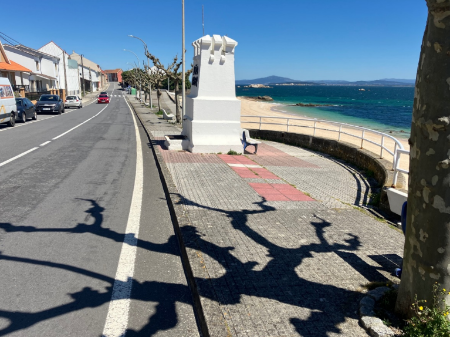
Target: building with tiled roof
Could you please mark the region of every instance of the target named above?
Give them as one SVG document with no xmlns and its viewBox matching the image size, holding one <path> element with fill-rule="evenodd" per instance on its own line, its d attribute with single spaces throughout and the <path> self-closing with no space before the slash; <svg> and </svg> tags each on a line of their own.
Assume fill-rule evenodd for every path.
<svg viewBox="0 0 450 337">
<path fill-rule="evenodd" d="M 122 69 L 118 68 L 119 69 L 109 70 L 104 70 L 105 73 L 108 77 L 108 81 L 111 82 L 122 82 Z"/>
</svg>

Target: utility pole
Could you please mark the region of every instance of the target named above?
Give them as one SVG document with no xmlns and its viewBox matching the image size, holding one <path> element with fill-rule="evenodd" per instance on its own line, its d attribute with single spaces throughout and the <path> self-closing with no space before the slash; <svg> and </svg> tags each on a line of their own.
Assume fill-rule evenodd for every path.
<svg viewBox="0 0 450 337">
<path fill-rule="evenodd" d="M 65 96 L 67 96 L 68 87 L 67 82 L 66 66 L 65 59 L 66 52 L 64 50 L 63 52 L 63 61 L 64 71 L 65 87 Z M 65 97 L 64 98 L 65 100 Z"/>
<path fill-rule="evenodd" d="M 83 60 L 83 56 L 84 55 L 80 54 L 81 58 L 82 68 L 82 93 L 83 97 L 85 94 L 85 90 L 84 75 L 84 69 Z"/>
<path fill-rule="evenodd" d="M 184 118 L 185 114 L 185 17 L 184 0 L 182 0 L 182 119 Z M 178 102 L 175 103 L 178 104 Z"/>
</svg>

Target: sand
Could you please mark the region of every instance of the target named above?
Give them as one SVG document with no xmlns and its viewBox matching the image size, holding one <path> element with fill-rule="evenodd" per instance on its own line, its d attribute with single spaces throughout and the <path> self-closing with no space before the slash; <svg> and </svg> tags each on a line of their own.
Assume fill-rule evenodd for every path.
<svg viewBox="0 0 450 337">
<path fill-rule="evenodd" d="M 238 97 L 241 102 L 241 116 L 259 116 L 282 117 L 284 119 L 268 118 L 261 118 L 263 123 L 269 123 L 282 124 L 284 125 L 263 124 L 262 129 L 281 131 L 287 131 L 286 118 L 290 118 L 289 123 L 289 132 L 301 133 L 308 135 L 313 135 L 313 128 L 307 128 L 307 126 L 313 127 L 314 122 L 293 120 L 296 118 L 303 118 L 299 115 L 294 115 L 273 110 L 282 109 L 282 105 L 271 103 L 257 101 L 244 97 Z M 328 123 L 321 123 L 317 122 L 315 127 L 327 130 L 316 130 L 315 136 L 337 140 L 339 132 L 332 131 L 339 131 L 339 126 Z M 380 144 L 382 136 L 365 131 L 365 138 L 369 140 L 363 142 L 362 147 L 380 156 L 380 147 L 368 141 Z M 258 128 L 260 119 L 256 117 L 241 117 L 241 124 L 242 128 Z M 361 139 L 356 138 L 342 133 L 340 140 L 349 143 L 361 146 Z M 401 155 L 400 160 L 400 168 L 407 170 L 409 169 L 409 155 Z M 395 142 L 385 136 L 384 141 L 384 146 L 394 152 Z M 342 132 L 360 136 L 362 135 L 362 131 L 349 128 L 342 128 Z M 397 138 L 406 150 L 410 149 L 407 139 Z M 393 156 L 386 151 L 383 151 L 383 158 L 390 161 L 393 161 Z M 248 122 L 259 122 L 257 124 Z"/>
</svg>

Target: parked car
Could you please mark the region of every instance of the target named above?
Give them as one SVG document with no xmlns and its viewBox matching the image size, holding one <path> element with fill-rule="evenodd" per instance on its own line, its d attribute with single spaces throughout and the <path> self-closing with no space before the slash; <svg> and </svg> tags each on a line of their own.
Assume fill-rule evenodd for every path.
<svg viewBox="0 0 450 337">
<path fill-rule="evenodd" d="M 36 104 L 36 112 L 39 113 L 47 113 L 45 112 L 55 113 L 59 114 L 64 113 L 64 105 L 62 100 L 58 95 L 44 94 L 46 95 L 41 95 L 41 96 Z"/>
<path fill-rule="evenodd" d="M 13 128 L 15 125 L 15 120 L 17 116 L 17 108 L 13 90 L 12 89 L 9 79 L 4 77 L 0 77 L 0 123 L 6 123 Z"/>
<path fill-rule="evenodd" d="M 28 118 L 32 118 L 33 120 L 37 120 L 37 114 L 35 109 L 35 105 L 27 98 L 15 98 L 17 109 L 18 114 L 16 118 L 18 120 L 22 122 L 23 123 L 25 123 Z"/>
<path fill-rule="evenodd" d="M 109 98 L 107 94 L 100 94 L 98 98 L 98 103 L 109 103 Z"/>
<path fill-rule="evenodd" d="M 67 96 L 65 102 L 64 107 L 66 108 L 75 107 L 79 109 L 83 107 L 82 104 L 82 99 L 78 96 Z"/>
</svg>

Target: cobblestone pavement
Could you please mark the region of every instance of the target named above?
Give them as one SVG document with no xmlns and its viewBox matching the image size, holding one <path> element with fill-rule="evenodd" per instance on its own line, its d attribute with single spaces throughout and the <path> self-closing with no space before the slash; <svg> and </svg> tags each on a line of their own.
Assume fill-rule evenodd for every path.
<svg viewBox="0 0 450 337">
<path fill-rule="evenodd" d="M 400 233 L 354 205 L 363 205 L 370 201 L 371 194 L 377 191 L 372 180 L 367 178 L 359 171 L 335 159 L 307 150 L 278 143 L 263 141 L 258 150 L 258 155 L 232 156 L 209 154 L 195 154 L 166 150 L 162 144 L 164 134 L 179 134 L 180 129 L 163 130 L 157 123 L 157 118 L 145 116 L 145 126 L 153 134 L 155 146 L 160 153 L 177 189 L 180 200 L 188 220 L 181 230 L 199 292 L 205 317 L 211 336 L 355 336 L 368 336 L 358 323 L 357 305 L 362 296 L 365 283 L 395 281 L 392 272 L 401 262 L 404 239 Z"/>
</svg>

